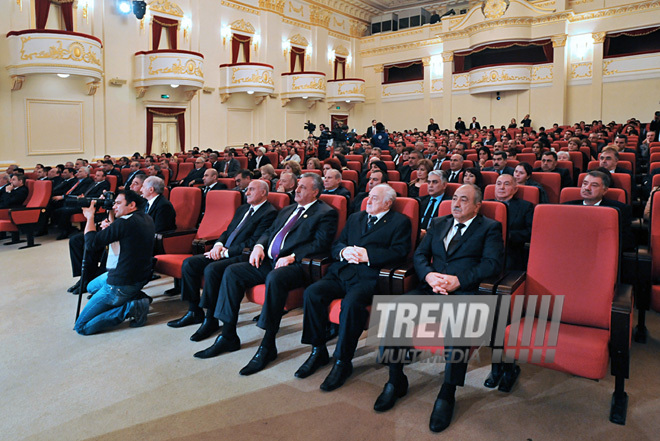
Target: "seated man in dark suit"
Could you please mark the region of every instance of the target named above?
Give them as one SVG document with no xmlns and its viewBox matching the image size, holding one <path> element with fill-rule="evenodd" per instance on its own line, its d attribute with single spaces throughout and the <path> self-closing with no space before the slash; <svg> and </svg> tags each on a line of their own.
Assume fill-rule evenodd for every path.
<svg viewBox="0 0 660 441">
<path fill-rule="evenodd" d="M 0 208 L 4 209 L 21 207 L 27 198 L 29 193 L 27 186 L 25 185 L 26 179 L 25 175 L 14 173 L 10 180 L 10 184 L 5 187 L 5 191 L 0 199 Z"/>
<path fill-rule="evenodd" d="M 452 215 L 435 219 L 415 252 L 414 259 L 415 270 L 421 282 L 419 288 L 405 294 L 412 295 L 476 295 L 480 284 L 484 279 L 498 275 L 502 267 L 503 249 L 502 228 L 500 223 L 484 217 L 478 214 L 482 199 L 481 189 L 473 185 L 467 184 L 456 190 L 452 200 Z M 462 360 L 457 362 L 447 362 L 445 369 L 444 382 L 434 406 L 430 421 L 430 429 L 435 432 L 439 432 L 447 428 L 451 421 L 455 405 L 455 392 L 457 386 L 463 386 L 467 369 L 467 361 Z M 378 411 L 384 411 L 392 408 L 398 398 L 404 396 L 408 389 L 408 381 L 403 372 L 404 363 L 389 363 L 389 379 L 373 408 Z M 455 348 L 444 348 L 449 351 L 447 359 L 451 360 L 451 351 Z M 405 360 L 405 356 L 400 355 L 400 360 Z"/>
<path fill-rule="evenodd" d="M 359 338 L 369 315 L 367 310 L 376 291 L 380 269 L 401 263 L 410 250 L 411 223 L 407 217 L 391 210 L 397 193 L 385 183 L 371 189 L 365 211 L 354 213 L 348 219 L 339 239 L 332 247 L 332 256 L 337 262 L 331 265 L 326 276 L 306 289 L 304 295 L 304 315 L 302 343 L 313 345 L 311 355 L 294 375 L 299 378 L 305 378 L 311 375 L 320 367 L 330 362 L 326 344 L 326 328 L 328 324 L 328 307 L 334 299 L 342 298 L 342 304 L 337 345 L 334 355 L 335 363 L 332 370 L 320 387 L 323 391 L 331 391 L 341 387 L 352 372 L 352 361 Z"/>
<path fill-rule="evenodd" d="M 447 173 L 449 183 L 458 183 L 460 174 L 462 172 L 464 160 L 463 156 L 459 154 L 452 154 L 450 158 L 450 164 L 449 169 Z"/>
<path fill-rule="evenodd" d="M 541 161 L 541 166 L 532 170 L 535 172 L 552 172 L 559 173 L 561 177 L 561 188 L 569 187 L 573 185 L 570 175 L 570 172 L 566 169 L 556 167 L 558 159 L 556 153 L 551 151 L 545 151 L 542 156 Z"/>
<path fill-rule="evenodd" d="M 632 209 L 630 205 L 603 197 L 611 185 L 611 177 L 602 171 L 598 170 L 590 170 L 584 180 L 583 180 L 580 193 L 583 200 L 568 201 L 566 204 L 593 206 L 606 206 L 616 208 L 619 212 L 621 244 L 622 249 L 626 251 L 634 249 L 636 245 L 631 227 L 632 217 Z"/>
<path fill-rule="evenodd" d="M 628 174 L 632 176 L 632 170 L 624 168 L 618 166 L 619 158 L 619 152 L 615 147 L 607 147 L 603 148 L 599 156 L 600 167 L 607 169 L 611 173 L 624 173 Z"/>
<path fill-rule="evenodd" d="M 195 184 L 201 184 L 203 181 L 203 177 L 205 170 L 205 161 L 203 157 L 199 157 L 195 159 L 194 167 L 189 173 L 181 182 L 180 186 L 192 186 Z"/>
<path fill-rule="evenodd" d="M 296 192 L 295 193 L 297 182 L 294 174 L 289 172 L 282 172 L 279 179 L 277 183 L 277 192 L 287 194 L 289 197 L 291 205 L 295 202 Z"/>
<path fill-rule="evenodd" d="M 162 196 L 164 189 L 164 180 L 155 176 L 151 176 L 144 180 L 141 190 L 142 195 L 147 201 L 146 211 L 153 219 L 156 232 L 176 230 L 176 213 L 171 203 Z"/>
<path fill-rule="evenodd" d="M 123 184 L 123 186 L 118 186 L 118 190 L 131 189 L 131 185 L 135 177 L 140 174 L 144 175 L 145 174 L 140 168 L 140 164 L 137 160 L 130 163 L 129 168 L 131 172 L 128 176 L 126 180 Z"/>
<path fill-rule="evenodd" d="M 508 208 L 507 247 L 505 270 L 526 270 L 526 260 L 525 244 L 530 242 L 534 208 L 533 204 L 529 202 L 515 197 L 518 187 L 516 182 L 512 175 L 503 174 L 498 177 L 495 186 L 495 200 L 505 203 Z"/>
<path fill-rule="evenodd" d="M 334 169 L 330 169 L 326 171 L 324 179 L 324 189 L 323 194 L 340 195 L 346 197 L 348 202 L 350 202 L 351 196 L 350 191 L 341 185 L 342 175 L 338 170 Z"/>
<path fill-rule="evenodd" d="M 237 175 L 240 170 L 240 165 L 239 161 L 235 157 L 235 149 L 225 149 L 225 155 L 223 160 L 219 162 L 219 166 L 217 168 L 219 177 L 227 178 L 225 177 L 233 178 Z"/>
<path fill-rule="evenodd" d="M 432 221 L 437 215 L 441 202 L 450 198 L 445 195 L 445 191 L 448 181 L 444 171 L 438 170 L 434 170 L 429 173 L 427 180 L 427 185 L 428 195 L 420 198 L 420 235 L 423 238 Z"/>
<path fill-rule="evenodd" d="M 73 214 L 82 213 L 82 209 L 76 206 L 67 206 L 67 199 L 65 199 L 65 206 L 59 208 L 53 213 L 53 217 L 57 224 L 61 234 L 57 238 L 58 241 L 68 237 L 72 230 L 70 219 Z M 106 176 L 104 171 L 100 169 L 95 172 L 93 179 L 93 184 L 82 193 L 75 197 L 71 197 L 71 199 L 84 198 L 97 198 L 101 196 L 105 190 L 107 192 L 110 188 L 109 182 L 106 180 Z"/>
<path fill-rule="evenodd" d="M 199 220 L 200 222 L 205 212 L 206 202 L 206 197 L 209 191 L 220 190 L 227 190 L 227 185 L 218 182 L 218 172 L 213 168 L 209 168 L 204 172 L 203 181 L 204 187 L 202 187 L 202 201 Z"/>
<path fill-rule="evenodd" d="M 241 255 L 244 248 L 252 248 L 260 236 L 271 226 L 277 215 L 277 210 L 267 201 L 268 191 L 268 185 L 265 181 L 253 180 L 248 186 L 246 193 L 247 203 L 238 208 L 226 231 L 222 233 L 210 251 L 205 253 L 187 258 L 183 263 L 182 270 L 181 289 L 182 299 L 189 301 L 189 310 L 184 316 L 177 320 L 169 321 L 168 326 L 178 328 L 193 324 L 202 323 L 201 327 L 191 336 L 191 341 L 200 341 L 210 336 L 219 329 L 218 319 L 214 317 L 220 285 L 225 271 L 229 265 L 241 262 Z M 200 292 L 202 276 L 205 282 L 200 304 Z M 202 308 L 206 309 L 205 315 Z M 210 169 L 207 172 L 216 170 Z"/>
<path fill-rule="evenodd" d="M 212 346 L 194 355 L 199 358 L 210 358 L 226 352 L 240 350 L 240 340 L 236 332 L 240 304 L 247 288 L 266 283 L 265 301 L 257 325 L 267 331 L 256 354 L 248 364 L 239 372 L 243 375 L 250 375 L 262 369 L 277 357 L 275 338 L 278 331 L 285 303 L 290 290 L 305 286 L 307 279 L 301 263 L 305 257 L 328 251 L 336 232 L 338 215 L 336 210 L 318 199 L 323 189 L 322 179 L 318 175 L 311 173 L 304 173 L 301 178 L 296 191 L 296 204 L 289 205 L 279 212 L 278 216 L 271 226 L 257 241 L 250 256 L 249 263 L 236 263 L 226 269 L 220 288 L 216 310 L 214 316 L 224 323 L 222 334 Z"/>
<path fill-rule="evenodd" d="M 388 181 L 388 175 L 379 169 L 371 173 L 369 180 L 367 183 L 367 192 L 361 192 L 356 195 L 350 207 L 349 213 L 355 213 L 361 211 L 361 205 L 363 200 L 368 197 L 369 191 L 377 185 L 389 182 Z"/>
<path fill-rule="evenodd" d="M 115 168 L 113 163 L 112 160 L 108 159 L 103 161 L 103 170 L 105 173 L 105 175 L 111 175 L 116 176 L 117 180 L 117 187 L 121 186 L 123 182 L 122 178 L 121 173 L 118 169 Z"/>
<path fill-rule="evenodd" d="M 419 162 L 423 159 L 423 154 L 417 151 L 412 151 L 409 155 L 408 164 L 399 167 L 400 176 L 400 180 L 403 182 L 409 183 L 410 181 L 412 171 L 417 169 Z"/>
<path fill-rule="evenodd" d="M 514 169 L 511 167 L 507 166 L 507 153 L 503 151 L 499 151 L 492 154 L 493 166 L 484 168 L 483 171 L 494 171 L 501 175 L 502 173 L 513 175 Z"/>
</svg>

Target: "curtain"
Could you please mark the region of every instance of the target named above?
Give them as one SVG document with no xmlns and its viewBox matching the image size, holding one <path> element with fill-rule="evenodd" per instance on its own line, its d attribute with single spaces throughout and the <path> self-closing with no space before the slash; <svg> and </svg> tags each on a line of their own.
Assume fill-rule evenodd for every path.
<svg viewBox="0 0 660 441">
<path fill-rule="evenodd" d="M 617 32 L 607 34 L 603 46 L 603 56 L 606 57 L 631 55 L 650 52 L 658 52 L 660 49 L 660 25 L 655 27 Z"/>
<path fill-rule="evenodd" d="M 240 51 L 241 47 L 242 47 L 245 60 L 248 64 L 250 61 L 250 49 L 251 37 L 236 34 L 232 34 L 232 64 L 238 63 L 239 59 Z"/>
<path fill-rule="evenodd" d="M 179 22 L 176 20 L 169 19 L 158 16 L 159 17 L 154 16 L 152 22 L 152 50 L 158 50 L 159 46 L 163 27 L 167 28 L 170 49 L 176 50 L 178 48 L 177 41 L 177 35 Z"/>
<path fill-rule="evenodd" d="M 529 64 L 549 63 L 553 61 L 554 50 L 550 39 L 545 39 L 531 42 L 523 41 L 491 43 L 468 50 L 459 52 L 454 54 L 454 73 L 470 72 L 473 69 L 485 66 L 491 66 L 522 63 Z"/>
<path fill-rule="evenodd" d="M 60 5 L 65 25 L 65 29 L 68 31 L 74 31 L 73 22 L 73 1 L 66 3 L 61 3 Z"/>
<path fill-rule="evenodd" d="M 300 72 L 305 72 L 304 65 L 305 53 L 305 49 L 292 46 L 290 54 L 290 72 L 294 72 L 296 65 L 296 60 L 299 59 L 300 61 Z"/>
<path fill-rule="evenodd" d="M 36 29 L 45 29 L 49 13 L 50 4 L 50 0 L 34 0 L 35 7 L 36 23 Z"/>
<path fill-rule="evenodd" d="M 177 118 L 178 132 L 181 152 L 185 152 L 185 109 L 167 108 L 147 108 L 147 128 L 146 153 L 147 155 L 151 154 L 151 148 L 153 140 L 153 115 L 164 116 L 174 116 Z"/>
<path fill-rule="evenodd" d="M 454 73 L 456 73 L 463 72 L 465 68 L 464 69 L 465 60 L 465 56 L 461 55 L 456 55 L 455 53 L 454 58 Z"/>
<path fill-rule="evenodd" d="M 384 79 L 383 84 L 397 82 L 420 80 L 424 80 L 424 75 L 423 64 L 421 60 L 414 60 L 416 61 L 395 64 L 385 65 L 384 68 Z"/>
<path fill-rule="evenodd" d="M 346 77 L 346 70 L 345 72 L 346 64 L 346 58 L 337 56 L 335 57 L 334 68 L 334 78 L 335 80 L 340 79 L 345 79 Z M 341 78 L 338 77 L 338 71 L 341 72 Z"/>
</svg>

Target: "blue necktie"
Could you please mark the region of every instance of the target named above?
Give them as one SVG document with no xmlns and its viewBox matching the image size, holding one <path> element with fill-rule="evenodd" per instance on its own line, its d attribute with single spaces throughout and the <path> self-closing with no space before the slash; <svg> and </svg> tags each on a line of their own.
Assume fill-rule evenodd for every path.
<svg viewBox="0 0 660 441">
<path fill-rule="evenodd" d="M 230 235 L 225 245 L 225 248 L 229 248 L 236 237 L 240 231 L 251 217 L 253 215 L 254 211 L 253 207 L 250 207 L 249 211 L 248 211 L 247 215 L 241 222 L 234 230 Z"/>
<path fill-rule="evenodd" d="M 303 213 L 304 209 L 303 207 L 299 207 L 296 212 L 296 213 L 278 233 L 274 238 L 271 252 L 274 260 L 278 258 L 285 237 L 295 224 Z"/>
</svg>

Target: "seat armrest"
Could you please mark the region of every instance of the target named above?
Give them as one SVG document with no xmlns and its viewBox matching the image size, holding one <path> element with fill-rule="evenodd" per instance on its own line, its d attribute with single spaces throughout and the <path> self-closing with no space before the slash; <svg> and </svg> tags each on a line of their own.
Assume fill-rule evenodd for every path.
<svg viewBox="0 0 660 441">
<path fill-rule="evenodd" d="M 218 238 L 206 238 L 204 239 L 193 239 L 192 246 L 193 254 L 203 254 L 211 249 Z"/>
<path fill-rule="evenodd" d="M 197 229 L 192 229 L 188 230 L 173 230 L 155 234 L 155 254 L 187 254 L 191 253 L 191 244 L 196 235 Z"/>
<path fill-rule="evenodd" d="M 315 282 L 322 279 L 326 272 L 328 267 L 334 261 L 329 253 L 321 253 L 317 254 L 311 255 L 302 259 L 302 264 L 310 278 L 311 283 Z"/>
<path fill-rule="evenodd" d="M 524 287 L 524 283 L 526 279 L 526 272 L 522 271 L 510 271 L 503 276 L 497 283 L 495 287 L 495 294 L 500 295 L 511 295 L 520 289 Z"/>
<path fill-rule="evenodd" d="M 45 207 L 33 207 L 29 208 L 25 207 L 18 208 L 14 208 L 9 210 L 9 216 L 12 222 L 16 225 L 33 224 L 39 222 L 40 218 L 45 212 Z"/>
<path fill-rule="evenodd" d="M 413 262 L 409 261 L 391 271 L 390 290 L 390 295 L 401 295 L 417 286 L 419 280 L 415 271 Z"/>
<path fill-rule="evenodd" d="M 630 344 L 632 336 L 633 302 L 632 285 L 620 284 L 615 288 L 614 298 L 612 302 L 610 332 L 610 341 L 611 373 L 615 376 L 621 376 L 624 378 L 629 378 L 629 372 Z"/>
<path fill-rule="evenodd" d="M 502 274 L 487 278 L 482 281 L 479 286 L 479 295 L 497 295 L 497 287 L 500 282 L 504 276 Z"/>
</svg>

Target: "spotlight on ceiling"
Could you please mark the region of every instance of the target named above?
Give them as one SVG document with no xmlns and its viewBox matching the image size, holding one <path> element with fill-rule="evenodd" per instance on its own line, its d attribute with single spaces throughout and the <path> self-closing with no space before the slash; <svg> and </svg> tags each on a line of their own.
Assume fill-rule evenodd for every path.
<svg viewBox="0 0 660 441">
<path fill-rule="evenodd" d="M 130 1 L 126 0 L 123 0 L 118 3 L 118 7 L 119 11 L 123 14 L 129 14 L 131 11 L 131 5 Z"/>
<path fill-rule="evenodd" d="M 145 1 L 141 0 L 134 0 L 132 9 L 134 14 L 138 20 L 142 20 L 146 12 L 146 9 L 147 5 Z"/>
</svg>

